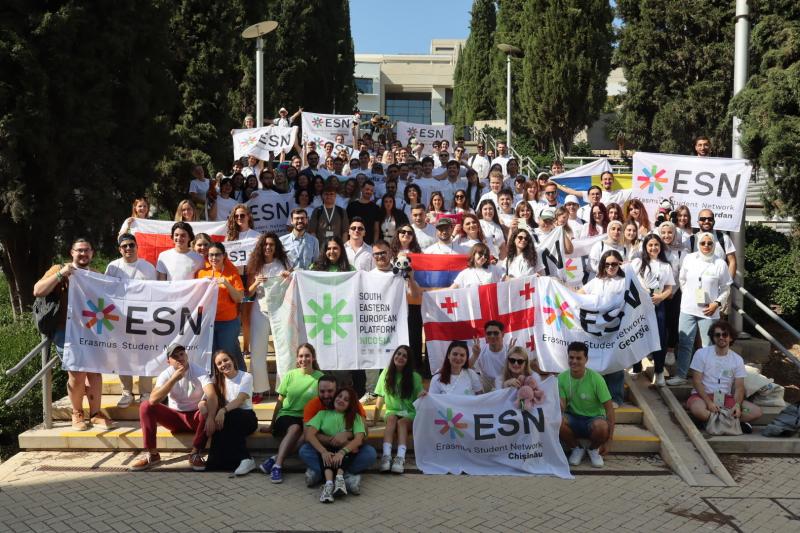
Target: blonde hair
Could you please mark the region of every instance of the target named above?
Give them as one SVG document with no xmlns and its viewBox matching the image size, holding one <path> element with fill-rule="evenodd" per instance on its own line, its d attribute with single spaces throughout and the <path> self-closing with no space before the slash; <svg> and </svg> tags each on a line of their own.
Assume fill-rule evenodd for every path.
<svg viewBox="0 0 800 533">
<path fill-rule="evenodd" d="M 530 358 L 526 349 L 521 346 L 516 346 L 509 350 L 506 356 L 506 360 L 503 371 L 503 382 L 517 376 L 512 375 L 509 368 L 508 358 L 517 354 L 525 356 L 526 361 L 523 367 L 521 375 L 525 376 L 529 376 L 533 373 L 530 367 Z"/>
<path fill-rule="evenodd" d="M 193 202 L 189 199 L 185 199 L 180 202 L 177 207 L 175 212 L 174 221 L 178 222 L 183 221 L 181 214 L 181 211 L 187 206 L 191 206 L 193 214 L 193 218 L 189 222 L 197 221 L 197 209 Z"/>
</svg>

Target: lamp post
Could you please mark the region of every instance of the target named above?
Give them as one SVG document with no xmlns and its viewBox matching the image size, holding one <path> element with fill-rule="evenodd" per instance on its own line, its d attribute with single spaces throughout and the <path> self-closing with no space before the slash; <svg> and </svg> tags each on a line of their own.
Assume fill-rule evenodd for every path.
<svg viewBox="0 0 800 533">
<path fill-rule="evenodd" d="M 507 131 L 506 140 L 506 144 L 509 149 L 511 146 L 511 108 L 512 96 L 511 73 L 511 57 L 520 58 L 524 56 L 523 51 L 519 48 L 508 44 L 502 43 L 497 45 L 497 48 L 501 50 L 507 57 L 507 78 L 506 127 Z"/>
<path fill-rule="evenodd" d="M 733 87 L 733 96 L 737 94 L 745 87 L 748 76 L 748 57 L 750 25 L 749 16 L 749 8 L 747 0 L 736 0 L 735 23 L 735 49 Z M 745 259 L 744 255 L 745 247 L 746 211 L 742 217 L 741 225 L 738 233 L 734 234 L 734 244 L 736 249 L 737 263 L 737 271 L 744 271 Z M 732 126 L 732 158 L 742 159 L 744 155 L 740 142 L 739 126 L 741 121 L 739 117 L 733 117 Z M 731 323 L 737 331 L 742 331 L 742 317 L 732 309 L 730 315 Z M 737 289 L 731 293 L 732 303 L 739 308 L 743 308 L 743 296 Z M 737 272 L 735 276 L 737 284 L 742 287 L 743 279 Z"/>
<path fill-rule="evenodd" d="M 256 38 L 256 127 L 263 127 L 263 57 L 264 47 L 263 36 L 277 28 L 278 22 L 266 20 L 250 26 L 242 32 L 242 37 L 248 39 Z"/>
</svg>

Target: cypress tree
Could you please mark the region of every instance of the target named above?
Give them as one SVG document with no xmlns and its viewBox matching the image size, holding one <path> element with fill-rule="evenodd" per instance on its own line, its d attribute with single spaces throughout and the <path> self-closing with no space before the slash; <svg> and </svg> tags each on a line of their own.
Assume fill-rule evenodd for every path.
<svg viewBox="0 0 800 533">
<path fill-rule="evenodd" d="M 526 36 L 522 66 L 522 80 L 519 111 L 525 119 L 526 126 L 532 130 L 542 149 L 553 143 L 558 153 L 565 153 L 569 148 L 576 133 L 593 122 L 598 116 L 606 100 L 606 82 L 610 69 L 613 34 L 611 23 L 614 15 L 607 0 L 530 0 L 525 4 L 524 32 Z"/>
<path fill-rule="evenodd" d="M 694 137 L 703 133 L 711 138 L 716 155 L 730 155 L 730 122 L 726 119 L 728 103 L 732 93 L 734 27 L 733 22 L 735 2 L 724 0 L 698 0 L 689 7 L 683 0 L 617 0 L 617 12 L 622 21 L 616 59 L 623 68 L 627 82 L 626 91 L 622 99 L 621 120 L 628 140 L 638 149 L 672 153 L 689 153 Z"/>
<path fill-rule="evenodd" d="M 475 120 L 493 119 L 496 114 L 491 79 L 491 67 L 495 49 L 494 44 L 494 34 L 496 27 L 495 0 L 475 0 L 471 11 L 470 34 L 457 62 L 454 78 L 454 87 L 451 120 L 460 132 L 465 125 L 472 125 Z"/>
<path fill-rule="evenodd" d="M 496 48 L 497 44 L 505 43 L 524 49 L 525 4 L 527 0 L 497 0 L 498 7 L 496 19 L 495 45 L 492 50 L 491 85 L 495 104 L 496 118 L 505 118 L 506 103 L 507 59 L 505 54 Z M 520 91 L 522 84 L 522 61 L 512 59 L 512 110 L 520 110 Z"/>
</svg>

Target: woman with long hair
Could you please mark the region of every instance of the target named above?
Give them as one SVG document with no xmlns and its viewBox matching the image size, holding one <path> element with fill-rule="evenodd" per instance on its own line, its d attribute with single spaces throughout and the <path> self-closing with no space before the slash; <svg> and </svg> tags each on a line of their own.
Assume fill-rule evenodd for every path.
<svg viewBox="0 0 800 533">
<path fill-rule="evenodd" d="M 633 220 L 638 226 L 638 234 L 642 237 L 650 233 L 652 229 L 648 214 L 642 202 L 637 199 L 629 199 L 624 205 L 624 217 L 626 221 Z"/>
<path fill-rule="evenodd" d="M 666 221 L 658 226 L 658 231 L 664 245 L 666 257 L 672 268 L 675 285 L 671 296 L 664 302 L 667 333 L 668 337 L 666 347 L 665 365 L 675 365 L 675 357 L 674 350 L 677 344 L 681 297 L 682 295 L 680 287 L 677 283 L 679 277 L 680 269 L 684 259 L 689 252 L 677 238 L 677 229 L 674 223 L 670 221 Z"/>
<path fill-rule="evenodd" d="M 246 293 L 251 299 L 249 318 L 250 330 L 250 356 L 254 390 L 253 403 L 261 403 L 263 397 L 270 389 L 267 368 L 268 339 L 272 328 L 272 317 L 265 303 L 266 294 L 274 284 L 289 277 L 291 265 L 279 237 L 274 232 L 267 232 L 259 237 L 249 257 L 246 269 L 248 282 Z M 277 365 L 288 366 L 286 361 L 277 361 Z"/>
<path fill-rule="evenodd" d="M 528 202 L 522 201 L 517 204 L 514 211 L 514 218 L 511 223 L 509 233 L 513 233 L 516 229 L 526 229 L 531 230 L 539 227 L 535 220 L 534 210 L 533 210 Z"/>
<path fill-rule="evenodd" d="M 466 173 L 466 177 L 467 185 L 465 191 L 468 205 L 474 210 L 477 206 L 480 199 L 483 193 L 483 186 L 476 170 L 469 168 Z"/>
<path fill-rule="evenodd" d="M 438 191 L 434 191 L 431 195 L 427 211 L 427 222 L 431 224 L 435 224 L 437 219 L 437 215 L 446 214 L 444 195 Z"/>
<path fill-rule="evenodd" d="M 624 220 L 624 215 L 622 207 L 616 203 L 610 203 L 606 206 L 607 212 L 607 217 L 609 222 L 612 221 L 617 220 L 621 222 Z"/>
<path fill-rule="evenodd" d="M 468 254 L 474 245 L 479 243 L 486 244 L 491 252 L 496 258 L 500 252 L 494 246 L 490 246 L 487 242 L 481 226 L 480 221 L 476 215 L 472 214 L 467 214 L 463 216 L 461 226 L 461 234 L 457 236 L 453 239 L 453 249 L 462 254 Z"/>
<path fill-rule="evenodd" d="M 536 275 L 543 270 L 542 265 L 538 263 L 537 254 L 535 247 L 533 235 L 530 230 L 524 228 L 520 228 L 512 232 L 509 238 L 508 249 L 508 253 L 504 262 L 506 270 L 506 279 L 523 277 L 532 275 Z"/>
<path fill-rule="evenodd" d="M 453 198 L 454 198 L 454 202 L 453 213 L 457 214 L 461 214 L 474 213 L 471 207 L 469 204 L 467 194 L 464 189 L 459 189 L 455 191 Z"/>
<path fill-rule="evenodd" d="M 208 265 L 208 249 L 210 245 L 214 242 L 208 234 L 204 233 L 197 233 L 191 244 L 192 250 L 201 255 L 206 263 Z"/>
<path fill-rule="evenodd" d="M 403 198 L 405 203 L 404 212 L 409 220 L 411 219 L 411 209 L 416 205 L 422 203 L 422 195 L 420 187 L 417 184 L 411 183 L 406 185 L 405 189 L 403 193 Z"/>
<path fill-rule="evenodd" d="M 193 222 L 197 221 L 197 213 L 194 204 L 191 200 L 185 199 L 178 203 L 174 217 L 174 222 Z"/>
<path fill-rule="evenodd" d="M 406 255 L 410 253 L 423 253 L 417 239 L 416 234 L 410 224 L 407 223 L 400 226 L 390 244 L 391 251 L 394 258 L 401 254 Z"/>
<path fill-rule="evenodd" d="M 299 189 L 294 192 L 295 207 L 304 209 L 306 212 L 309 220 L 314 209 L 311 205 L 311 196 L 310 192 L 306 189 Z"/>
<path fill-rule="evenodd" d="M 381 206 L 379 222 L 379 238 L 388 241 L 392 240 L 395 235 L 397 227 L 404 224 L 408 224 L 409 220 L 405 213 L 396 207 L 395 202 L 395 197 L 388 192 L 381 197 Z"/>
<path fill-rule="evenodd" d="M 476 213 L 480 220 L 480 224 L 484 234 L 487 243 L 491 242 L 496 250 L 498 250 L 498 258 L 505 258 L 505 234 L 502 228 L 495 205 L 490 199 L 484 199 L 479 203 Z"/>
<path fill-rule="evenodd" d="M 145 219 L 150 218 L 149 211 L 150 213 L 150 204 L 146 197 L 138 197 L 133 200 L 132 204 L 131 215 L 122 226 L 119 233 L 121 235 L 131 232 L 131 227 L 135 219 Z"/>
<path fill-rule="evenodd" d="M 483 387 L 480 376 L 473 370 L 469 368 L 469 360 L 467 343 L 463 341 L 452 341 L 448 347 L 441 369 L 435 373 L 431 380 L 428 393 L 436 394 L 476 395 L 482 393 Z"/>
<path fill-rule="evenodd" d="M 309 401 L 317 396 L 317 383 L 323 375 L 316 360 L 316 351 L 310 343 L 304 343 L 297 347 L 296 358 L 296 368 L 286 373 L 283 377 L 278 388 L 278 397 L 269 430 L 274 437 L 281 440 L 278 450 L 277 455 L 270 457 L 259 466 L 260 470 L 270 476 L 271 483 L 282 483 L 283 479 L 282 471 L 283 463 L 288 455 L 295 454 L 303 442 L 303 412 L 306 405 Z"/>
<path fill-rule="evenodd" d="M 525 184 L 523 188 L 523 192 L 522 201 L 527 202 L 532 209 L 536 208 L 539 204 L 539 186 L 536 180 L 529 179 Z"/>
<path fill-rule="evenodd" d="M 383 453 L 379 466 L 379 472 L 403 473 L 407 446 L 408 435 L 413 423 L 415 412 L 414 402 L 424 390 L 421 375 L 415 371 L 410 347 L 406 345 L 396 347 L 388 366 L 380 373 L 374 393 L 378 396 L 374 412 L 373 422 L 377 423 L 380 419 L 382 408 L 386 404 L 386 427 L 384 431 L 383 446 Z M 397 438 L 397 454 L 393 461 L 391 455 L 395 434 Z"/>
<path fill-rule="evenodd" d="M 227 220 L 226 231 L 226 241 L 233 241 L 250 238 L 257 238 L 261 236 L 261 233 L 253 229 L 254 220 L 250 209 L 244 204 L 237 204 L 232 210 Z M 246 356 L 250 354 L 250 320 L 252 312 L 252 298 L 246 293 L 242 301 L 241 309 L 243 341 L 243 355 Z M 245 287 L 250 283 L 245 267 L 237 267 L 243 283 Z"/>
<path fill-rule="evenodd" d="M 242 202 L 246 202 L 257 194 L 259 189 L 259 185 L 257 176 L 251 173 L 246 179 L 244 186 L 242 190 L 241 199 Z"/>
<path fill-rule="evenodd" d="M 356 270 L 349 262 L 342 241 L 339 237 L 333 236 L 326 240 L 320 250 L 320 255 L 314 263 L 310 266 L 309 270 L 317 271 L 338 272 L 343 272 Z"/>
<path fill-rule="evenodd" d="M 605 205 L 601 203 L 597 203 L 591 207 L 590 214 L 590 219 L 583 227 L 583 232 L 581 233 L 581 237 L 590 237 L 605 234 L 607 230 L 607 226 L 610 221 L 608 217 L 608 212 Z"/>
<path fill-rule="evenodd" d="M 689 244 L 693 232 L 691 216 L 691 212 L 687 206 L 681 205 L 675 210 L 676 242 L 684 248 L 691 252 Z"/>
<path fill-rule="evenodd" d="M 640 245 L 641 243 L 638 223 L 632 219 L 628 219 L 623 225 L 623 242 L 627 252 L 626 262 L 630 262 L 634 258 L 640 256 L 642 250 Z"/>
<path fill-rule="evenodd" d="M 323 200 L 322 196 L 325 188 L 325 180 L 321 176 L 317 174 L 312 180 L 311 187 L 312 197 L 311 206 L 315 208 L 323 205 Z"/>
<path fill-rule="evenodd" d="M 462 288 L 472 286 L 478 286 L 501 281 L 503 276 L 503 269 L 491 263 L 490 258 L 490 252 L 488 246 L 482 243 L 477 243 L 472 246 L 469 253 L 468 268 L 459 272 L 450 288 Z"/>
<path fill-rule="evenodd" d="M 218 407 L 215 413 L 208 412 L 215 422 L 215 428 L 206 464 L 206 470 L 211 471 L 217 470 L 228 471 L 233 470 L 235 475 L 244 475 L 256 468 L 255 463 L 247 448 L 246 439 L 258 428 L 258 420 L 253 410 L 250 398 L 252 391 L 252 375 L 239 369 L 234 358 L 224 351 L 220 350 L 214 354 L 212 361 L 213 383 Z"/>
<path fill-rule="evenodd" d="M 499 390 L 505 388 L 517 388 L 521 387 L 528 376 L 532 376 L 540 383 L 539 375 L 532 372 L 529 360 L 529 355 L 526 349 L 520 346 L 514 346 L 508 351 L 503 371 L 495 380 L 495 390 Z"/>
</svg>

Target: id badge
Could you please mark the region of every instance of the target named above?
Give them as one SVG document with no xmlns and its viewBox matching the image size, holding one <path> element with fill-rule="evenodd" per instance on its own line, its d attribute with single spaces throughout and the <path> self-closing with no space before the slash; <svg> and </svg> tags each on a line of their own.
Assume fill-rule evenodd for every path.
<svg viewBox="0 0 800 533">
<path fill-rule="evenodd" d="M 330 238 L 334 236 L 334 233 L 330 230 L 329 230 L 325 232 L 325 236 L 326 238 Z"/>
<path fill-rule="evenodd" d="M 718 390 L 714 392 L 714 403 L 719 407 L 724 407 L 725 394 L 722 391 Z"/>
<path fill-rule="evenodd" d="M 705 291 L 701 288 L 696 288 L 695 291 L 695 298 L 696 304 L 702 306 L 706 305 L 706 295 Z"/>
</svg>

